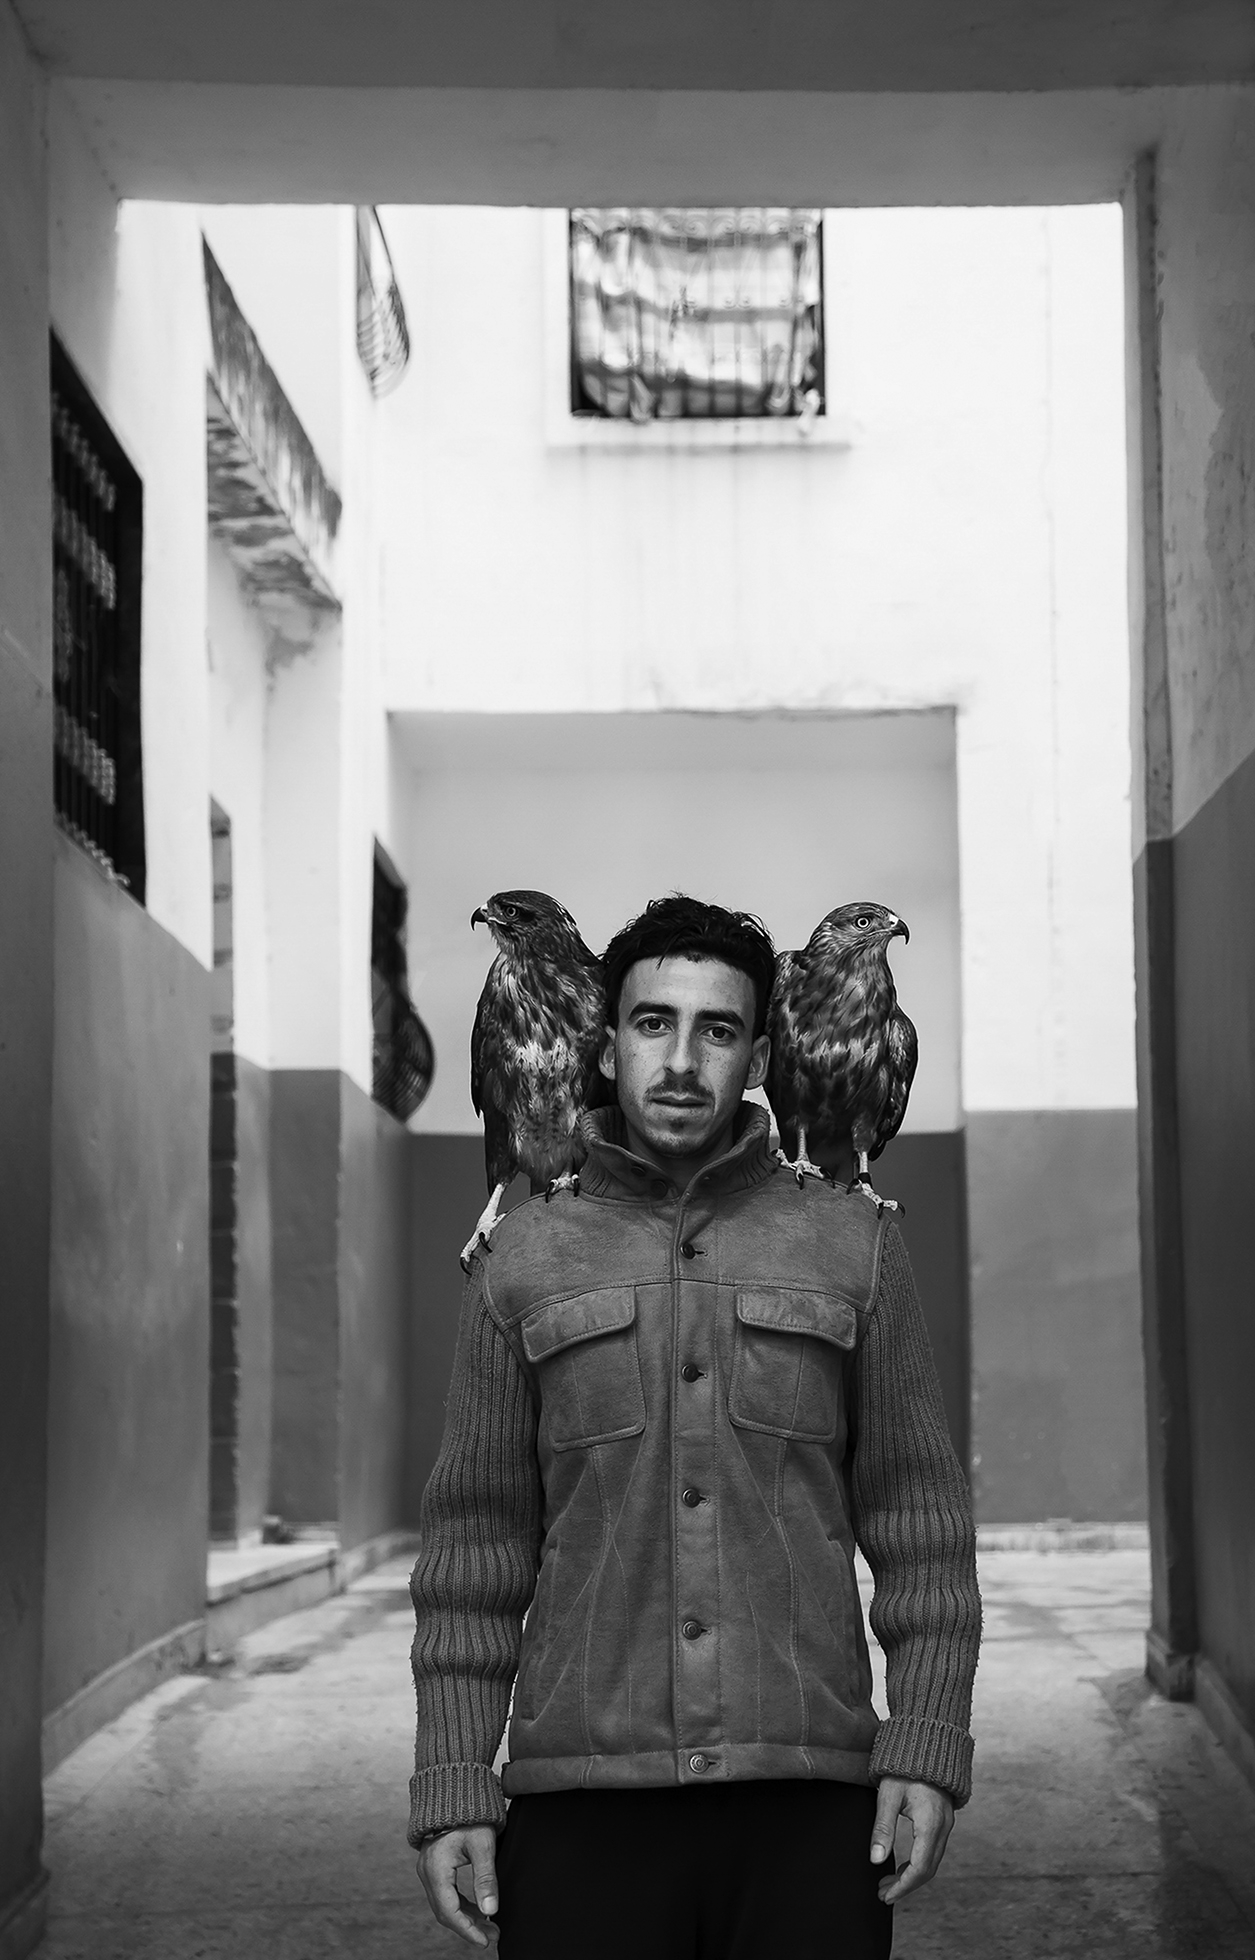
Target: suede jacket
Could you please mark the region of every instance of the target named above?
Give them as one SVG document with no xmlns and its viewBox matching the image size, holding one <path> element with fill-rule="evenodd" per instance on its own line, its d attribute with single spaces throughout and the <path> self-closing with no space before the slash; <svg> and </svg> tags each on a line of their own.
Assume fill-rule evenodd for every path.
<svg viewBox="0 0 1255 1960">
<path fill-rule="evenodd" d="M 504 1793 L 798 1777 L 868 1783 L 890 1773 L 932 1782 L 963 1803 L 970 1789 L 970 1698 L 980 1626 L 967 1484 L 952 1452 L 906 1254 L 896 1228 L 866 1198 L 808 1179 L 803 1189 L 768 1151 L 766 1112 L 745 1104 L 733 1148 L 681 1192 L 622 1145 L 618 1110 L 585 1116 L 581 1191 L 519 1206 L 473 1263 L 442 1453 L 427 1490 L 413 1589 L 419 1728 L 410 1835 L 458 1822 L 501 1822 L 504 1811 L 492 1764 L 514 1684 Z M 878 1718 L 854 1563 L 857 1542 L 876 1577 L 872 1622 L 887 1656 L 889 1720 Z"/>
</svg>

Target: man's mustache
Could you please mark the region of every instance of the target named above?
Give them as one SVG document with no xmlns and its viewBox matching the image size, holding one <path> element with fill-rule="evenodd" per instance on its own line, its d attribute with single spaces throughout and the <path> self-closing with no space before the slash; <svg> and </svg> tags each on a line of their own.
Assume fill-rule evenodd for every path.
<svg viewBox="0 0 1255 1960">
<path fill-rule="evenodd" d="M 682 1082 L 663 1084 L 649 1091 L 646 1100 L 650 1102 L 681 1102 L 694 1106 L 712 1106 L 714 1100 L 710 1093 L 695 1086 Z"/>
</svg>

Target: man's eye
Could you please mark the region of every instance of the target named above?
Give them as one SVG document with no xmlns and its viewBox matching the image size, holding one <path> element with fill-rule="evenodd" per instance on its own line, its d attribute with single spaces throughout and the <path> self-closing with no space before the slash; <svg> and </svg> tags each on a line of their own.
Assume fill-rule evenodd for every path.
<svg viewBox="0 0 1255 1960">
<path fill-rule="evenodd" d="M 725 1043 L 735 1040 L 735 1030 L 726 1026 L 712 1026 L 709 1032 L 712 1038 L 718 1042 Z"/>
<path fill-rule="evenodd" d="M 645 1017 L 637 1024 L 641 1031 L 648 1033 L 657 1033 L 664 1030 L 666 1024 L 660 1017 L 654 1016 Z"/>
</svg>

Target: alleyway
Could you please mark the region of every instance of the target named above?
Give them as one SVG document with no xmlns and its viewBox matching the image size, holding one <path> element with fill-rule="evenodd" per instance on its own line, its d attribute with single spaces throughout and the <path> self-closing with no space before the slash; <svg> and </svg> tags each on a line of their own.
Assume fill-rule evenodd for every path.
<svg viewBox="0 0 1255 1960">
<path fill-rule="evenodd" d="M 49 1780 L 46 1858 L 54 1876 L 47 1960 L 323 1960 L 433 1960 L 470 1951 L 431 1924 L 403 1839 L 411 1719 L 407 1664 L 410 1618 L 404 1562 L 391 1563 L 333 1600 L 252 1635 L 227 1668 L 169 1682 L 80 1749 Z M 1192 1710 L 1148 1697 L 1140 1672 L 1148 1577 L 1143 1555 L 998 1553 L 982 1563 L 988 1627 L 976 1698 L 977 1795 L 958 1825 L 941 1879 L 898 1917 L 895 1960 L 1032 1960 L 1061 1954 L 1108 1960 L 1248 1960 L 1255 1956 L 1255 1797 Z"/>
</svg>

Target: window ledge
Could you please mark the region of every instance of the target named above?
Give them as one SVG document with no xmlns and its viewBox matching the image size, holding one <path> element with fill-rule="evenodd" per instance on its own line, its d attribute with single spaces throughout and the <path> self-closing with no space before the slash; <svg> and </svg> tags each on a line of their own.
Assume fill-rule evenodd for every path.
<svg viewBox="0 0 1255 1960">
<path fill-rule="evenodd" d="M 551 449 L 624 450 L 639 454 L 739 450 L 781 449 L 794 451 L 844 449 L 852 446 L 855 435 L 851 418 L 825 413 L 804 427 L 798 418 L 676 419 L 638 423 L 629 420 L 579 416 L 558 409 L 546 417 L 546 446 Z"/>
</svg>

